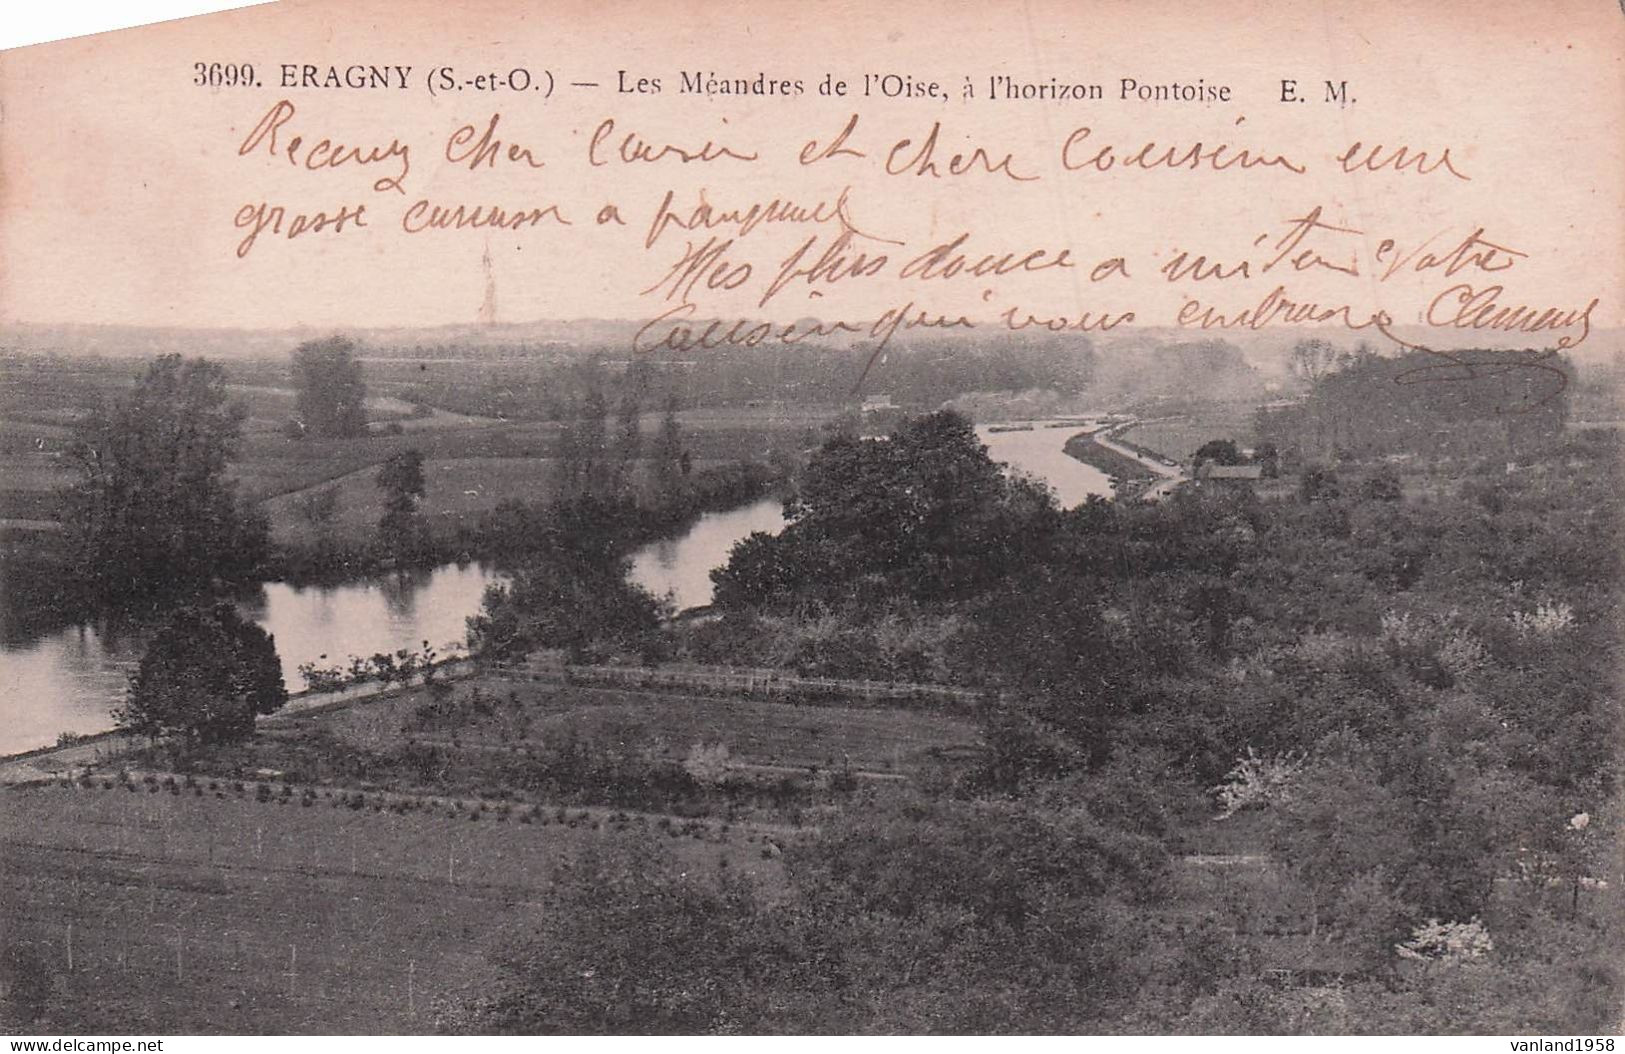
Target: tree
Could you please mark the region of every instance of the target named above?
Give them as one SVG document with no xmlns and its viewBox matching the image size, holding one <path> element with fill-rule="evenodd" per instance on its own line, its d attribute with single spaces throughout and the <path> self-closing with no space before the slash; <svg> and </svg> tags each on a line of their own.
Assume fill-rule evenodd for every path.
<svg viewBox="0 0 1625 1054">
<path fill-rule="evenodd" d="M 581 403 L 579 411 L 579 439 L 582 462 L 582 493 L 593 496 L 604 496 L 608 466 L 608 403 L 601 388 L 595 383 L 588 390 Z"/>
<path fill-rule="evenodd" d="M 1296 343 L 1291 350 L 1290 365 L 1292 373 L 1312 388 L 1318 386 L 1322 380 L 1341 369 L 1352 361 L 1350 354 L 1321 338 L 1307 338 Z"/>
<path fill-rule="evenodd" d="M 1337 475 L 1332 469 L 1316 465 L 1306 466 L 1300 478 L 1299 493 L 1300 499 L 1307 503 L 1334 501 L 1341 495 Z"/>
<path fill-rule="evenodd" d="M 242 618 L 230 604 L 220 604 L 211 609 L 188 607 L 177 610 L 149 644 L 137 671 L 132 675 L 125 703 L 113 712 L 118 727 L 150 737 L 177 736 L 199 745 L 243 740 L 252 732 L 256 715 L 271 714 L 285 705 L 287 694 L 273 638 L 259 626 Z"/>
<path fill-rule="evenodd" d="M 292 367 L 299 418 L 307 434 L 322 437 L 353 437 L 366 432 L 365 402 L 366 390 L 360 365 L 355 358 L 356 344 L 348 338 L 336 336 L 324 340 L 303 343 L 293 352 Z"/>
<path fill-rule="evenodd" d="M 627 580 L 631 561 L 596 543 L 604 535 L 586 536 L 576 546 L 559 539 L 530 554 L 508 583 L 487 588 L 481 614 L 467 620 L 472 650 L 493 656 L 522 655 L 536 648 L 565 648 L 579 661 L 595 651 L 643 650 L 654 643 L 666 607 L 642 587 Z"/>
<path fill-rule="evenodd" d="M 998 584 L 1031 558 L 1055 512 L 1052 498 L 1019 480 L 1010 480 L 988 456 L 968 419 L 952 411 L 942 411 L 910 420 L 885 441 L 838 436 L 826 442 L 812 458 L 786 511 L 791 524 L 775 538 L 753 539 L 736 553 L 741 560 L 713 573 L 719 604 L 753 606 L 860 597 L 908 596 L 917 599 L 952 599 L 974 595 Z M 756 587 L 776 580 L 805 583 L 806 596 L 775 596 Z"/>
<path fill-rule="evenodd" d="M 97 592 L 128 602 L 150 601 L 207 588 L 216 579 L 234 583 L 249 578 L 261 562 L 269 539 L 265 517 L 239 501 L 226 469 L 237 451 L 246 410 L 227 399 L 224 369 L 208 360 L 166 355 L 151 363 L 132 391 L 96 413 L 79 429 L 69 454 L 79 479 L 63 493 L 64 519 L 78 565 Z"/>
<path fill-rule="evenodd" d="M 623 393 L 617 405 L 616 459 L 614 469 L 615 491 L 627 493 L 634 480 L 633 472 L 641 453 L 642 440 L 640 419 L 641 409 L 638 392 L 629 386 Z"/>
<path fill-rule="evenodd" d="M 1253 462 L 1261 466 L 1263 478 L 1272 479 L 1278 478 L 1280 473 L 1280 455 L 1278 446 L 1275 442 L 1266 440 L 1258 444 L 1254 451 Z"/>
<path fill-rule="evenodd" d="M 836 811 L 811 835 L 785 847 L 782 874 L 771 888 L 731 868 L 714 878 L 698 875 L 661 845 L 593 845 L 558 868 L 552 888 L 558 905 L 502 954 L 491 986 L 454 1029 L 480 1033 L 705 1033 L 718 1031 L 771 1034 L 1093 1032 L 1139 990 L 1137 961 L 1145 942 L 1132 913 L 1167 888 L 1168 858 L 1158 843 L 1096 823 L 1083 809 L 1044 810 L 1008 805 L 882 800 L 854 815 Z"/>
<path fill-rule="evenodd" d="M 675 394 L 668 394 L 665 401 L 663 418 L 653 452 L 654 472 L 662 490 L 670 491 L 681 476 L 687 474 L 683 466 L 684 451 L 682 444 L 681 430 L 677 415 L 677 399 Z"/>
<path fill-rule="evenodd" d="M 379 522 L 380 538 L 386 549 L 395 556 L 411 556 L 427 545 L 427 527 L 419 511 L 419 504 L 426 492 L 423 455 L 417 449 L 407 449 L 391 456 L 380 468 L 375 478 L 376 485 L 385 495 L 385 511 Z"/>
<path fill-rule="evenodd" d="M 1232 466 L 1241 464 L 1242 458 L 1234 441 L 1229 439 L 1214 439 L 1206 442 L 1196 450 L 1192 461 L 1198 465 L 1205 461 L 1210 461 L 1218 465 Z"/>
<path fill-rule="evenodd" d="M 598 381 L 592 380 L 581 398 L 572 402 L 566 411 L 567 416 L 562 425 L 559 451 L 565 496 L 574 498 L 604 495 L 606 488 L 606 471 L 609 467 L 607 428 L 608 406 Z"/>
</svg>

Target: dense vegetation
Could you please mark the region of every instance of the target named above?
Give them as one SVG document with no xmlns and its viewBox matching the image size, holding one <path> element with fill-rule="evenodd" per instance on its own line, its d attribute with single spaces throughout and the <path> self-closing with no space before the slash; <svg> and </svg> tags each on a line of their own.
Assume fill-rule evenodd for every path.
<svg viewBox="0 0 1625 1054">
<path fill-rule="evenodd" d="M 169 355 L 155 360 L 133 388 L 78 426 L 69 452 L 77 479 L 63 496 L 70 549 L 82 583 L 102 598 L 132 604 L 183 596 L 221 582 L 236 583 L 251 579 L 258 571 L 268 543 L 265 518 L 239 500 L 226 470 L 240 443 L 243 408 L 227 399 L 224 369 L 206 360 Z"/>
<path fill-rule="evenodd" d="M 1578 432 L 1524 448 L 1519 472 L 1491 458 L 1408 499 L 1389 463 L 1351 459 L 1312 472 L 1289 498 L 1263 501 L 1245 489 L 1187 487 L 1157 506 L 1094 501 L 1063 513 L 1033 484 L 999 476 L 964 420 L 945 413 L 914 420 L 885 441 L 833 440 L 813 458 L 787 507 L 792 523 L 781 535 L 748 538 L 716 577 L 723 620 L 682 630 L 672 646 L 692 659 L 789 665 L 805 672 L 949 681 L 999 692 L 982 716 L 987 755 L 865 809 L 841 809 L 787 854 L 788 893 L 677 880 L 648 860 L 594 859 L 560 875 L 567 911 L 505 961 L 503 993 L 477 1007 L 478 1027 L 520 1031 L 1364 1031 L 1587 1032 L 1612 1028 L 1621 982 L 1615 955 L 1619 878 L 1611 848 L 1617 823 L 1619 442 L 1614 432 Z"/>
<path fill-rule="evenodd" d="M 1476 458 L 1497 457 L 1514 462 L 1559 435 L 1567 416 L 1575 368 L 1562 357 L 1536 351 L 1458 351 L 1447 354 L 1417 352 L 1396 356 L 1379 356 L 1366 347 L 1342 353 L 1319 341 L 1304 341 L 1295 349 L 1296 372 L 1309 388 L 1305 399 L 1260 411 L 1256 425 L 1258 437 L 1307 458 L 1325 460 L 1342 455 L 1365 457 L 1386 455 Z"/>
<path fill-rule="evenodd" d="M 661 658 L 965 687 L 976 725 L 955 728 L 924 699 L 874 715 L 853 699 L 750 702 L 584 689 L 559 665 L 541 689 L 488 671 L 470 686 L 432 681 L 372 706 L 244 740 L 254 717 L 281 702 L 273 649 L 226 609 L 187 609 L 157 638 L 134 683 L 129 727 L 175 737 L 203 783 L 278 773 L 253 799 L 284 812 L 440 817 L 448 830 L 556 826 L 668 832 L 561 858 L 541 911 L 490 962 L 482 989 L 436 1008 L 442 1028 L 483 1032 L 1603 1032 L 1617 1027 L 1619 874 L 1620 440 L 1617 431 L 1569 427 L 1562 395 L 1528 388 L 1541 370 L 1480 371 L 1487 386 L 1389 382 L 1437 362 L 1377 359 L 1304 342 L 1297 365 L 1307 398 L 1260 416 L 1261 443 L 1213 433 L 1188 445 L 1223 463 L 1276 452 L 1283 477 L 1264 490 L 1194 481 L 1157 504 L 1095 500 L 1063 512 L 1041 485 L 994 466 L 965 418 L 946 411 L 909 419 L 883 441 L 837 434 L 786 481 L 762 463 L 694 466 L 668 384 L 644 369 L 611 388 L 594 369 L 558 394 L 558 495 L 506 502 L 456 532 L 422 532 L 423 442 L 366 448 L 367 484 L 385 496 L 376 537 L 273 558 L 268 566 L 342 574 L 469 553 L 510 572 L 469 627 L 478 649 L 504 660 L 538 650 L 624 667 Z M 626 583 L 626 553 L 707 508 L 736 503 L 785 481 L 787 529 L 746 539 L 716 574 L 715 616 L 669 623 L 661 601 Z M 164 359 L 130 406 L 194 408 L 220 440 L 196 464 L 212 509 L 244 514 L 219 466 L 236 433 L 214 370 Z M 747 826 L 767 874 L 742 875 L 737 856 L 696 862 L 673 817 Z M 1212 360 L 1217 375 L 1246 380 L 1229 345 L 1186 345 L 1164 361 Z M 216 536 L 164 525 L 150 567 L 190 567 L 172 548 Z M 405 684 L 422 665 L 376 657 L 375 678 Z M 730 759 L 721 741 L 748 725 L 758 752 Z M 191 452 L 163 428 L 135 453 Z M 334 515 L 314 493 L 305 514 L 314 528 Z M 178 763 L 154 749 L 139 764 Z"/>
<path fill-rule="evenodd" d="M 22 491 L 5 490 L 7 513 L 39 519 L 5 535 L 0 561 L 6 600 L 0 623 L 9 635 L 112 613 L 146 623 L 183 604 L 275 579 L 329 583 L 455 561 L 508 559 L 534 548 L 538 525 L 556 502 L 579 502 L 614 509 L 602 522 L 623 550 L 678 529 L 705 510 L 731 507 L 761 496 L 786 469 L 727 434 L 696 443 L 678 422 L 676 401 L 651 389 L 645 372 L 634 371 L 612 383 L 602 372 L 568 419 L 545 433 L 513 433 L 491 422 L 403 434 L 367 433 L 361 365 L 352 341 L 337 338 L 300 345 L 292 360 L 292 390 L 266 386 L 290 378 L 258 368 L 229 372 L 217 362 L 165 354 L 129 380 L 126 369 L 97 364 L 75 368 L 47 359 L 31 362 L 30 393 L 52 404 L 35 412 L 5 411 L 30 430 Z M 432 520 L 424 497 L 435 457 L 454 463 L 483 489 L 486 471 L 503 500 Z M 363 473 L 377 514 L 356 530 L 340 529 L 355 496 L 343 497 L 342 477 Z M 290 493 L 282 519 L 300 527 L 272 535 L 266 500 Z M 641 417 L 660 413 L 651 435 L 641 433 Z M 529 476 L 532 488 L 512 487 L 510 471 Z M 293 439 L 282 434 L 289 419 L 298 424 Z"/>
</svg>

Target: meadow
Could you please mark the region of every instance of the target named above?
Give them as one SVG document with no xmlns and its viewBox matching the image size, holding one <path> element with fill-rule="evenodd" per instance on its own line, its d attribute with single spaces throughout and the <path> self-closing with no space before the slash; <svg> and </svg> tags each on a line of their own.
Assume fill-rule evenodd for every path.
<svg viewBox="0 0 1625 1054">
<path fill-rule="evenodd" d="M 310 720 L 354 748 L 378 749 L 413 738 L 480 746 L 522 747 L 546 742 L 563 734 L 643 744 L 651 756 L 681 763 L 695 744 L 726 747 L 733 758 L 744 764 L 833 771 L 843 768 L 915 776 L 943 755 L 977 749 L 981 736 L 975 722 L 916 709 L 800 705 L 743 698 L 701 697 L 490 678 L 461 682 L 456 695 L 463 705 L 451 706 L 438 720 L 420 709 L 433 701 L 422 689 L 393 696 L 376 704 L 335 710 Z M 476 691 L 491 705 L 489 711 L 466 704 Z"/>
<path fill-rule="evenodd" d="M 741 830 L 728 839 L 573 813 L 561 822 L 551 812 L 533 820 L 447 809 L 434 813 L 357 806 L 338 796 L 257 798 L 254 784 L 186 787 L 108 779 L 7 791 L 0 817 L 0 913 L 16 926 L 9 967 L 32 971 L 45 1012 L 38 1026 L 82 1032 L 217 1033 L 391 1033 L 433 1031 L 436 1008 L 479 989 L 486 956 L 546 909 L 550 881 L 558 865 L 607 840 L 662 838 L 695 877 L 730 870 L 769 878 L 777 865 Z"/>
<path fill-rule="evenodd" d="M 463 1005 L 489 982 L 490 964 L 543 917 L 557 868 L 597 847 L 659 843 L 686 878 L 707 882 L 732 873 L 771 889 L 781 886 L 780 847 L 797 837 L 798 823 L 688 807 L 679 815 L 545 801 L 491 783 L 493 769 L 480 766 L 494 747 L 519 752 L 573 736 L 679 765 L 695 743 L 727 746 L 740 779 L 763 778 L 752 766 L 804 767 L 809 792 L 833 764 L 917 776 L 947 748 L 975 748 L 978 731 L 968 722 L 921 712 L 696 698 L 474 678 L 448 692 L 421 687 L 276 722 L 242 745 L 192 760 L 188 775 L 152 767 L 139 754 L 74 779 L 0 791 L 0 914 L 19 923 L 8 969 L 38 975 L 39 1027 L 89 1031 L 181 1033 L 387 1033 L 435 1031 L 441 1009 Z M 439 756 L 475 765 L 486 784 L 478 794 L 443 793 L 376 775 L 364 782 L 332 778 L 311 755 L 364 755 L 437 736 L 423 727 L 425 705 L 461 700 Z"/>
<path fill-rule="evenodd" d="M 437 531 L 452 532 L 505 499 L 546 500 L 552 496 L 553 461 L 558 457 L 563 426 L 557 421 L 511 421 L 420 404 L 411 373 L 369 364 L 371 391 L 367 403 L 369 435 L 346 439 L 290 438 L 284 431 L 295 413 L 296 391 L 286 383 L 286 362 L 256 361 L 230 364 L 229 394 L 246 409 L 243 439 L 230 471 L 244 497 L 261 504 L 271 519 L 274 542 L 304 546 L 316 540 L 314 527 L 297 514 L 296 503 L 301 493 L 333 486 L 341 493 L 330 541 L 353 543 L 369 539 L 383 510 L 371 478 L 377 467 L 394 454 L 413 448 L 425 456 L 429 489 L 423 511 Z M 7 382 L 0 400 L 0 519 L 39 523 L 57 518 L 57 492 L 75 481 L 68 450 L 75 423 L 129 387 L 144 363 L 115 360 L 68 361 L 36 356 L 11 356 L 3 361 Z M 743 407 L 736 409 L 688 409 L 679 413 L 683 447 L 696 470 L 725 462 L 792 458 L 821 441 L 821 429 L 840 413 L 837 407 Z M 639 429 L 649 442 L 662 428 L 662 414 L 650 412 L 640 416 Z"/>
<path fill-rule="evenodd" d="M 560 460 L 546 457 L 486 457 L 433 458 L 424 462 L 425 493 L 419 504 L 431 530 L 439 537 L 453 537 L 459 528 L 474 526 L 480 515 L 509 500 L 530 503 L 553 501 L 560 493 Z M 370 464 L 344 475 L 265 499 L 262 505 L 270 519 L 273 538 L 285 544 L 309 546 L 322 539 L 343 544 L 362 544 L 374 536 L 384 511 L 384 494 L 376 485 L 377 466 Z M 301 503 L 309 494 L 333 490 L 338 494 L 334 517 L 320 528 L 301 514 Z M 647 460 L 638 462 L 631 479 L 635 488 L 652 489 L 654 470 Z M 704 460 L 693 463 L 696 470 L 723 464 L 721 460 Z"/>
<path fill-rule="evenodd" d="M 1211 403 L 1203 405 L 1191 412 L 1174 416 L 1145 420 L 1125 430 L 1122 438 L 1188 465 L 1196 450 L 1207 441 L 1215 439 L 1233 439 L 1240 448 L 1253 445 L 1253 412 L 1256 404 Z"/>
</svg>

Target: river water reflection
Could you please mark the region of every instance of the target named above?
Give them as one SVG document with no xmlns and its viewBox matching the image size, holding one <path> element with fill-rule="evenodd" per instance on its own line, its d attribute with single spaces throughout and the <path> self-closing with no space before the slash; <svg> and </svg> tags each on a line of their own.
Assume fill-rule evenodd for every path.
<svg viewBox="0 0 1625 1054">
<path fill-rule="evenodd" d="M 241 606 L 274 636 L 290 691 L 304 688 L 297 666 L 307 662 L 340 662 L 350 656 L 419 648 L 425 640 L 442 652 L 465 636 L 465 618 L 478 610 L 484 589 L 499 578 L 493 571 L 474 563 L 329 587 L 268 584 Z M 28 637 L 7 633 L 0 643 L 0 755 L 52 744 L 60 732 L 89 733 L 110 727 L 110 708 L 123 697 L 127 676 L 139 660 L 146 638 L 139 632 L 118 632 L 110 626 L 75 625 Z M 725 563 L 734 544 L 754 531 L 777 532 L 784 524 L 781 502 L 769 498 L 728 512 L 705 514 L 681 537 L 643 547 L 633 554 L 632 578 L 658 596 L 670 594 L 679 610 L 711 602 L 710 570 Z M 977 432 L 994 457 L 1047 481 L 1065 507 L 1078 504 L 1091 494 L 1110 495 L 1106 475 L 1061 453 L 1064 440 L 1079 429 L 1049 429 L 1040 423 L 1030 431 Z"/>
<path fill-rule="evenodd" d="M 1067 439 L 1085 430 L 1085 426 L 1049 427 L 1050 422 L 1034 422 L 1029 430 L 997 431 L 987 426 L 977 428 L 977 435 L 988 448 L 990 457 L 1043 480 L 1053 489 L 1061 506 L 1066 509 L 1081 504 L 1092 494 L 1110 498 L 1112 492 L 1110 479 L 1107 474 L 1064 453 L 1064 446 Z"/>
<path fill-rule="evenodd" d="M 443 654 L 446 644 L 463 640 L 466 616 L 477 611 L 484 590 L 497 576 L 479 565 L 448 565 L 427 572 L 390 575 L 362 582 L 326 587 L 266 583 L 257 594 L 239 602 L 244 612 L 273 634 L 289 690 L 305 687 L 296 667 L 307 662 L 340 662 L 349 656 L 419 649 L 425 640 Z M 51 744 L 61 732 L 90 733 L 110 727 L 109 709 L 124 697 L 127 676 L 140 660 L 148 632 L 105 624 L 68 626 L 30 639 L 6 640 L 0 647 L 0 755 Z"/>
<path fill-rule="evenodd" d="M 785 524 L 781 500 L 765 499 L 734 510 L 718 513 L 705 513 L 682 537 L 653 543 L 634 552 L 631 579 L 658 596 L 670 595 L 678 610 L 710 604 L 712 596 L 711 569 L 726 565 L 732 546 L 753 532 L 777 533 Z"/>
</svg>

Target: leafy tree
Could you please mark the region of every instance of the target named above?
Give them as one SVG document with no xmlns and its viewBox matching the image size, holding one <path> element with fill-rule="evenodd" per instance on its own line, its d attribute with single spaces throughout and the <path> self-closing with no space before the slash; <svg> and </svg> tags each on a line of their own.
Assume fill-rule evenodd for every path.
<svg viewBox="0 0 1625 1054">
<path fill-rule="evenodd" d="M 381 467 L 376 477 L 377 486 L 385 492 L 386 507 L 394 511 L 413 512 L 426 492 L 426 482 L 424 472 L 424 460 L 421 452 L 415 449 L 408 449 L 391 456 Z"/>
<path fill-rule="evenodd" d="M 1337 911 L 1340 894 L 1352 884 L 1375 874 L 1402 875 L 1414 865 L 1417 849 L 1411 838 L 1412 815 L 1405 800 L 1377 780 L 1372 772 L 1343 763 L 1322 763 L 1309 767 L 1294 778 L 1289 794 L 1275 808 L 1272 844 L 1314 896 L 1313 921 L 1317 924 L 1328 920 Z"/>
<path fill-rule="evenodd" d="M 1195 451 L 1193 461 L 1198 464 L 1207 461 L 1226 466 L 1240 465 L 1243 460 L 1234 441 L 1229 439 L 1214 439 L 1206 442 Z"/>
<path fill-rule="evenodd" d="M 352 340 L 338 335 L 325 340 L 302 343 L 293 353 L 292 368 L 298 415 L 306 434 L 322 437 L 353 437 L 366 432 L 365 402 L 366 389 L 360 364 L 355 358 L 356 346 Z"/>
<path fill-rule="evenodd" d="M 479 1032 L 764 1033 L 1091 1031 L 1136 990 L 1132 958 L 1140 951 L 1131 912 L 1166 888 L 1167 856 L 1156 842 L 1097 824 L 1082 810 L 911 801 L 834 818 L 816 835 L 785 847 L 785 880 L 772 891 L 725 870 L 713 880 L 675 862 L 669 850 L 593 848 L 560 868 L 555 882 L 561 910 L 547 913 L 534 938 L 501 957 L 496 990 L 453 1027 Z"/>
<path fill-rule="evenodd" d="M 276 712 L 288 699 L 273 638 L 257 625 L 242 618 L 230 604 L 222 604 L 209 609 L 190 607 L 179 609 L 153 638 L 131 680 L 126 700 L 113 714 L 119 727 L 148 737 L 177 736 L 192 742 L 206 744 L 239 740 L 251 734 L 256 716 Z"/>
<path fill-rule="evenodd" d="M 667 394 L 661 426 L 653 453 L 654 470 L 662 490 L 671 490 L 680 476 L 687 474 L 683 461 L 685 454 L 677 412 L 677 400 L 675 394 Z"/>
<path fill-rule="evenodd" d="M 558 868 L 553 888 L 561 910 L 547 913 L 530 939 L 499 958 L 499 985 L 450 1024 L 454 1030 L 486 1034 L 705 1034 L 720 1031 L 818 1031 L 819 1012 L 832 1003 L 827 942 L 804 917 L 772 910 L 764 897 L 742 880 L 725 875 L 715 888 L 680 876 L 670 851 L 656 844 L 619 847 L 600 842 Z"/>
<path fill-rule="evenodd" d="M 1304 457 L 1330 458 L 1346 453 L 1365 456 L 1395 453 L 1441 454 L 1519 461 L 1564 432 L 1575 366 L 1564 358 L 1533 350 L 1459 349 L 1447 356 L 1415 351 L 1391 358 L 1368 354 L 1332 359 L 1329 369 L 1308 368 L 1313 380 L 1308 397 L 1295 404 L 1258 413 L 1256 434 Z"/>
<path fill-rule="evenodd" d="M 1280 473 L 1280 454 L 1276 442 L 1266 440 L 1258 444 L 1254 451 L 1253 461 L 1262 467 L 1262 477 L 1270 479 L 1278 478 Z"/>
<path fill-rule="evenodd" d="M 216 580 L 236 582 L 249 578 L 263 560 L 268 541 L 268 525 L 263 515 L 239 501 L 226 469 L 237 452 L 246 410 L 227 399 L 224 369 L 208 360 L 166 355 L 152 362 L 133 390 L 93 415 L 79 428 L 69 454 L 78 478 L 64 493 L 64 519 L 79 568 L 99 592 L 129 602 L 149 601 L 205 589 Z"/>
<path fill-rule="evenodd" d="M 537 648 L 564 648 L 578 660 L 603 650 L 640 649 L 652 642 L 660 624 L 662 604 L 646 590 L 626 580 L 630 561 L 600 565 L 574 554 L 557 551 L 533 555 L 507 584 L 487 587 L 481 614 L 469 618 L 469 640 L 476 651 L 494 656 L 524 654 Z"/>
<path fill-rule="evenodd" d="M 1299 494 L 1300 500 L 1310 503 L 1334 501 L 1341 495 L 1336 473 L 1331 469 L 1320 466 L 1307 466 L 1300 477 Z"/>
<path fill-rule="evenodd" d="M 608 439 L 608 405 L 600 385 L 594 381 L 589 383 L 584 395 L 567 408 L 561 432 L 559 449 L 565 494 L 573 498 L 605 496 L 609 488 L 610 463 Z"/>
<path fill-rule="evenodd" d="M 426 492 L 423 455 L 417 449 L 408 449 L 392 455 L 380 468 L 375 478 L 376 485 L 384 493 L 385 511 L 379 522 L 380 539 L 387 550 L 397 556 L 410 557 L 427 545 L 427 529 L 419 510 L 419 505 Z"/>
<path fill-rule="evenodd" d="M 1030 559 L 1051 532 L 1056 514 L 1052 497 L 1028 481 L 1008 478 L 988 456 L 967 419 L 951 410 L 913 418 L 884 441 L 835 436 L 813 456 L 785 510 L 791 523 L 776 537 L 752 537 L 737 551 L 740 559 L 713 573 L 719 603 L 730 606 L 794 604 L 816 599 L 827 603 L 899 595 L 921 600 L 950 601 L 971 596 L 995 586 Z M 797 596 L 776 595 L 770 590 L 780 582 L 797 583 Z"/>
<path fill-rule="evenodd" d="M 1115 645 L 1101 616 L 1098 598 L 1069 579 L 1044 568 L 1045 574 L 1020 577 L 973 609 L 970 629 L 960 640 L 953 659 L 967 679 L 995 681 L 1014 691 L 1007 708 L 992 708 L 983 714 L 992 751 L 988 776 L 1003 789 L 1012 790 L 1031 773 L 1062 775 L 1074 770 L 1071 753 L 1059 744 L 1068 739 L 1077 753 L 1101 761 L 1109 754 L 1111 725 L 1129 706 L 1124 675 L 1129 660 Z"/>
<path fill-rule="evenodd" d="M 637 391 L 629 387 L 623 393 L 616 407 L 616 425 L 614 479 L 616 492 L 627 492 L 634 479 L 634 469 L 642 451 L 641 416 L 641 406 Z"/>
<path fill-rule="evenodd" d="M 531 544 L 507 584 L 487 588 L 481 614 L 468 619 L 470 643 L 476 651 L 496 655 L 524 654 L 538 647 L 567 649 L 578 658 L 597 652 L 648 648 L 654 644 L 666 607 L 642 587 L 629 581 L 630 561 L 623 553 L 614 528 L 628 507 L 623 503 L 580 498 L 553 507 L 544 521 L 533 522 Z"/>
<path fill-rule="evenodd" d="M 1327 377 L 1348 365 L 1353 359 L 1346 350 L 1339 348 L 1322 338 L 1307 338 L 1296 343 L 1291 350 L 1289 364 L 1294 375 L 1312 387 L 1316 386 Z"/>
<path fill-rule="evenodd" d="M 582 494 L 602 497 L 606 493 L 609 458 L 608 424 L 609 408 L 603 390 L 594 384 L 586 393 L 579 407 L 580 449 L 582 460 Z"/>
</svg>

